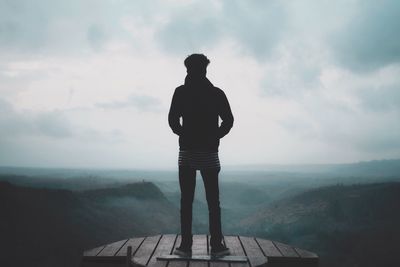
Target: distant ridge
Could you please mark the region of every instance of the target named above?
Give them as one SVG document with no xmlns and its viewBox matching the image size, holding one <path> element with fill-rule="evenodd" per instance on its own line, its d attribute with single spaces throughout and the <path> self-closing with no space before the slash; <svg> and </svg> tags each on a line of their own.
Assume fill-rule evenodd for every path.
<svg viewBox="0 0 400 267">
<path fill-rule="evenodd" d="M 379 160 L 363 161 L 351 163 L 325 164 L 254 164 L 232 165 L 225 165 L 223 170 L 230 171 L 252 171 L 298 173 L 327 173 L 342 176 L 386 176 L 384 177 L 400 176 L 400 159 L 383 159 Z M 176 179 L 176 170 L 167 169 L 163 170 L 149 170 L 127 169 L 107 169 L 73 168 L 45 168 L 23 167 L 0 166 L 0 176 L 5 175 L 27 176 L 34 177 L 41 177 L 41 179 L 51 178 L 55 177 L 65 179 L 77 178 L 96 179 L 97 177 L 114 178 L 132 180 L 133 176 L 136 180 L 149 179 L 153 180 L 158 178 L 161 173 L 169 179 Z"/>
<path fill-rule="evenodd" d="M 350 226 L 357 220 L 363 221 L 364 226 L 372 223 L 395 222 L 400 222 L 400 217 L 398 213 L 392 212 L 398 209 L 400 201 L 400 182 L 387 182 L 379 183 L 345 185 L 339 184 L 320 187 L 308 190 L 293 196 L 288 197 L 264 206 L 258 212 L 241 221 L 242 227 L 257 227 L 257 225 L 268 223 L 289 225 L 299 223 L 303 221 L 311 222 L 310 218 L 314 219 L 319 218 L 327 225 L 334 225 L 334 223 L 342 223 L 346 221 Z M 357 224 L 354 227 L 361 225 Z"/>
<path fill-rule="evenodd" d="M 151 182 L 136 182 L 117 187 L 100 189 L 90 190 L 84 191 L 83 194 L 89 197 L 103 197 L 101 196 L 110 197 L 133 197 L 137 199 L 150 200 L 150 199 L 161 200 L 166 200 L 165 196 L 155 184 Z"/>
<path fill-rule="evenodd" d="M 386 159 L 382 160 L 361 161 L 355 163 L 333 164 L 294 164 L 290 165 L 282 164 L 259 164 L 249 165 L 227 166 L 227 169 L 232 170 L 252 170 L 256 171 L 279 172 L 287 172 L 310 173 L 328 173 L 346 176 L 400 176 L 400 159 Z"/>
</svg>

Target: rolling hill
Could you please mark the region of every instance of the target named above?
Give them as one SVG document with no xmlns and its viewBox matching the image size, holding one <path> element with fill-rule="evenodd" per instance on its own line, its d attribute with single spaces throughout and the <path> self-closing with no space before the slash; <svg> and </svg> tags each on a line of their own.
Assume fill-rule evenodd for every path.
<svg viewBox="0 0 400 267">
<path fill-rule="evenodd" d="M 400 183 L 377 183 L 373 184 L 339 185 L 322 187 L 304 192 L 269 204 L 251 216 L 240 221 L 237 226 L 245 232 L 272 239 L 277 240 L 307 248 L 311 248 L 321 255 L 321 266 L 398 266 L 398 260 L 396 256 L 398 245 L 400 241 L 400 188 Z"/>
<path fill-rule="evenodd" d="M 153 183 L 147 182 L 135 183 L 113 188 L 90 190 L 79 192 L 60 189 L 51 189 L 17 186 L 7 182 L 0 182 L 0 234 L 1 238 L 0 257 L 0 266 L 78 266 L 83 249 L 88 248 L 133 236 L 138 236 L 154 233 L 177 232 L 179 225 L 179 210 L 170 203 Z"/>
</svg>

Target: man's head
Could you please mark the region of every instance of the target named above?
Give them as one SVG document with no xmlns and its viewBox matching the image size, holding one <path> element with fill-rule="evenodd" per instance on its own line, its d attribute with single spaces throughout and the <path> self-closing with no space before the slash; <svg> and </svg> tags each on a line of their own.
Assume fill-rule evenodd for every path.
<svg viewBox="0 0 400 267">
<path fill-rule="evenodd" d="M 188 74 L 194 76 L 206 76 L 206 71 L 207 67 L 210 62 L 210 61 L 205 55 L 201 54 L 192 54 L 185 59 L 184 64 L 186 66 Z"/>
</svg>

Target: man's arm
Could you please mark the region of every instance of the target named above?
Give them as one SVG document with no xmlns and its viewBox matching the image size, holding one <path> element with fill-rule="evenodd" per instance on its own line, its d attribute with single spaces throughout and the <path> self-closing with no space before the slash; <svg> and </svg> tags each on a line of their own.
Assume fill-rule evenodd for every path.
<svg viewBox="0 0 400 267">
<path fill-rule="evenodd" d="M 182 116 L 181 105 L 177 92 L 177 89 L 176 89 L 173 96 L 169 112 L 168 119 L 169 125 L 173 132 L 179 136 L 181 135 L 182 131 L 182 126 L 180 123 L 180 117 Z"/>
<path fill-rule="evenodd" d="M 233 125 L 234 120 L 232 112 L 227 98 L 224 92 L 222 92 L 219 115 L 221 117 L 222 121 L 222 122 L 218 130 L 218 137 L 221 138 L 228 134 Z"/>
</svg>

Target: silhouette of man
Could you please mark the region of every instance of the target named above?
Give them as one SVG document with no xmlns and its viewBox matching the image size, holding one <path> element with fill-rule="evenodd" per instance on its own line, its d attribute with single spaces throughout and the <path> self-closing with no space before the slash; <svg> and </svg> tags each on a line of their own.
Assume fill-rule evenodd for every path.
<svg viewBox="0 0 400 267">
<path fill-rule="evenodd" d="M 210 242 L 212 255 L 219 256 L 230 254 L 229 249 L 222 244 L 222 237 L 218 177 L 220 166 L 218 151 L 220 141 L 232 128 L 234 119 L 226 96 L 222 90 L 214 86 L 206 77 L 207 67 L 210 62 L 204 54 L 192 54 L 186 58 L 184 62 L 187 72 L 184 84 L 176 88 L 173 96 L 168 119 L 172 131 L 179 136 L 179 179 L 181 194 L 180 212 L 182 240 L 180 246 L 175 250 L 175 254 L 187 256 L 191 254 L 192 238 L 192 210 L 196 181 L 196 170 L 200 170 L 204 183 L 209 213 L 209 229 L 211 236 Z M 219 118 L 223 119 L 219 126 Z M 182 118 L 182 125 L 179 119 Z"/>
</svg>

